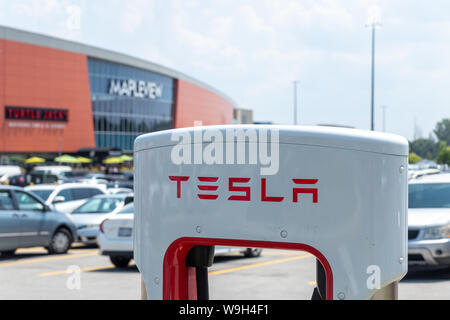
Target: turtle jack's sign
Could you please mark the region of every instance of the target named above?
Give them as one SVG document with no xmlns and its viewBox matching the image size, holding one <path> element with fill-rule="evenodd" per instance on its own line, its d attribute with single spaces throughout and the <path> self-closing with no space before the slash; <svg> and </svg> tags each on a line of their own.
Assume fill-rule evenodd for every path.
<svg viewBox="0 0 450 320">
<path fill-rule="evenodd" d="M 9 106 L 5 106 L 5 112 L 4 117 L 8 120 L 15 120 L 38 121 L 65 122 L 68 122 L 69 117 L 68 110 L 64 109 L 42 108 L 31 107 Z"/>
</svg>

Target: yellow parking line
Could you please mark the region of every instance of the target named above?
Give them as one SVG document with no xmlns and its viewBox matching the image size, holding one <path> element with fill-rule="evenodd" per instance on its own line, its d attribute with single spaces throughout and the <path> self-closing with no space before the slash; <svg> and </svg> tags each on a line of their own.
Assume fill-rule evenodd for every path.
<svg viewBox="0 0 450 320">
<path fill-rule="evenodd" d="M 45 253 L 48 251 L 45 248 L 41 247 L 36 247 L 32 248 L 20 248 L 16 250 L 16 254 L 21 254 L 38 253 Z"/>
<path fill-rule="evenodd" d="M 42 253 L 48 253 L 47 249 L 46 249 L 43 247 L 35 247 L 31 248 L 21 248 L 17 249 L 15 254 L 20 256 L 21 255 L 27 254 Z M 70 253 L 78 253 L 82 252 L 84 253 L 98 251 L 98 249 L 89 249 L 77 248 L 71 247 L 73 248 L 67 251 Z"/>
<path fill-rule="evenodd" d="M 98 251 L 96 249 L 95 252 L 86 253 L 82 254 L 70 254 L 54 256 L 50 256 L 39 258 L 30 259 L 0 263 L 0 267 L 6 267 L 11 266 L 28 264 L 42 262 L 59 260 L 72 259 L 98 255 Z"/>
<path fill-rule="evenodd" d="M 281 263 L 288 262 L 305 258 L 314 256 L 312 255 L 308 253 L 309 254 L 305 254 L 292 257 L 279 259 L 258 263 L 248 265 L 237 267 L 214 271 L 207 273 L 210 275 L 218 275 L 238 271 L 249 269 L 259 267 L 276 264 Z"/>
<path fill-rule="evenodd" d="M 105 270 L 117 268 L 113 265 L 112 264 L 108 265 L 95 267 L 82 268 L 81 267 L 80 272 L 88 272 L 92 271 Z M 58 270 L 60 271 L 48 272 L 39 274 L 39 277 L 58 276 L 56 275 L 68 274 L 67 270 Z M 130 266 L 134 266 L 135 264 L 136 263 L 132 262 L 128 265 Z"/>
</svg>

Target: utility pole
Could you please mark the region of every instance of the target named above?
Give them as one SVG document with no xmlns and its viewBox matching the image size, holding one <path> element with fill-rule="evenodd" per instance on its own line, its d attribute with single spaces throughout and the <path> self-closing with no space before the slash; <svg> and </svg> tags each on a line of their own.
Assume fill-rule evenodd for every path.
<svg viewBox="0 0 450 320">
<path fill-rule="evenodd" d="M 374 100 L 375 78 L 375 29 L 381 26 L 380 19 L 380 10 L 376 7 L 372 7 L 371 12 L 369 16 L 369 22 L 365 26 L 372 29 L 372 37 L 371 60 L 371 128 L 372 132 L 375 129 L 374 124 Z"/>
<path fill-rule="evenodd" d="M 374 76 L 375 68 L 374 70 L 375 58 L 375 27 L 372 27 L 372 44 L 371 63 L 371 130 L 374 131 L 374 80 L 375 74 Z"/>
</svg>

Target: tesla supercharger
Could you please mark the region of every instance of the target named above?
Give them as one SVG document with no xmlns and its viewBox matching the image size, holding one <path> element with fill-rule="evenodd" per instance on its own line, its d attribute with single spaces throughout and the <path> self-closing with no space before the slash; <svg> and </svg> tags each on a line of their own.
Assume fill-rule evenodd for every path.
<svg viewBox="0 0 450 320">
<path fill-rule="evenodd" d="M 408 144 L 406 139 L 396 135 L 350 129 L 323 127 L 232 125 L 196 127 L 164 131 L 143 135 L 136 139 L 134 148 L 135 174 L 135 210 L 134 257 L 143 279 L 144 299 L 208 299 L 207 267 L 211 265 L 216 245 L 286 249 L 307 251 L 317 258 L 317 286 L 312 297 L 320 299 L 351 299 L 396 298 L 397 282 L 407 273 L 407 174 Z"/>
</svg>

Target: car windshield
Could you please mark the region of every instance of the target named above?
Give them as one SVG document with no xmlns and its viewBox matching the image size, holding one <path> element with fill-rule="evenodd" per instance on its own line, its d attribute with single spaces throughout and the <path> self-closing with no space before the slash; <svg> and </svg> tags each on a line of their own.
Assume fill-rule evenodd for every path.
<svg viewBox="0 0 450 320">
<path fill-rule="evenodd" d="M 425 183 L 421 184 L 409 184 L 408 207 L 411 208 L 450 208 L 450 183 Z"/>
<path fill-rule="evenodd" d="M 133 214 L 134 212 L 134 205 L 135 204 L 131 203 L 127 205 L 124 208 L 118 212 L 117 214 L 131 214 L 129 213 Z"/>
<path fill-rule="evenodd" d="M 28 190 L 39 197 L 45 201 L 46 201 L 54 190 L 52 189 L 39 189 L 35 190 Z"/>
<path fill-rule="evenodd" d="M 110 213 L 124 200 L 119 198 L 92 198 L 72 212 L 75 214 L 98 213 Z"/>
</svg>

